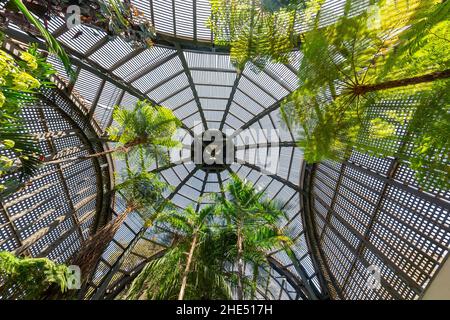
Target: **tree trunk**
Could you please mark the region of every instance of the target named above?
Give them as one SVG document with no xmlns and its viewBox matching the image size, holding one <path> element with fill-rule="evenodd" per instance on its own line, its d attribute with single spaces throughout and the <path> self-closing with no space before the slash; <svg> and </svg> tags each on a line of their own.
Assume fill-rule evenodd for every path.
<svg viewBox="0 0 450 320">
<path fill-rule="evenodd" d="M 97 263 L 105 248 L 111 241 L 116 233 L 130 212 L 135 209 L 129 205 L 124 212 L 113 221 L 112 221 L 105 226 L 92 237 L 85 242 L 78 253 L 70 262 L 70 264 L 80 266 L 81 276 L 80 282 L 82 290 L 89 278 L 89 276 L 93 271 L 97 264 Z M 47 291 L 42 295 L 42 299 L 47 300 L 73 300 L 77 299 L 78 291 L 73 291 L 69 290 L 68 292 L 62 293 L 59 287 L 52 284 Z"/>
<path fill-rule="evenodd" d="M 96 153 L 83 156 L 80 156 L 60 159 L 56 160 L 52 160 L 44 162 L 44 164 L 58 164 L 73 161 L 90 159 L 99 157 L 116 152 L 121 152 L 128 153 L 131 148 L 143 143 L 144 139 L 138 138 L 122 146 Z"/>
<path fill-rule="evenodd" d="M 119 147 L 117 148 L 111 149 L 93 154 L 85 155 L 86 156 L 81 156 L 66 158 L 55 160 L 46 161 L 43 163 L 47 165 L 52 164 L 59 164 L 73 161 L 90 159 L 99 157 L 116 152 L 122 149 L 123 149 L 123 147 Z"/>
<path fill-rule="evenodd" d="M 181 288 L 179 293 L 178 300 L 183 300 L 184 298 L 187 281 L 190 270 L 190 268 L 192 261 L 193 256 L 198 239 L 198 230 L 196 230 L 191 245 L 186 265 L 183 275 Z"/>
<path fill-rule="evenodd" d="M 242 228 L 241 221 L 239 221 L 237 232 L 237 257 L 238 279 L 237 298 L 238 300 L 242 300 L 244 299 L 243 286 L 243 282 L 244 270 L 242 258 L 243 254 L 243 241 Z"/>
<path fill-rule="evenodd" d="M 92 237 L 86 241 L 80 251 L 71 263 L 80 267 L 81 273 L 81 281 L 82 285 L 86 281 L 96 265 L 105 248 L 112 240 L 114 236 L 130 212 L 134 210 L 134 207 L 128 206 L 124 212 L 113 221 L 111 221 Z"/>
<path fill-rule="evenodd" d="M 258 267 L 259 266 L 255 265 L 253 267 L 253 278 L 251 292 L 251 300 L 255 300 L 256 293 L 256 289 L 259 272 Z"/>
<path fill-rule="evenodd" d="M 382 90 L 406 86 L 423 83 L 430 82 L 441 79 L 445 79 L 450 77 L 450 69 L 442 71 L 438 71 L 424 75 L 420 76 L 389 81 L 380 84 L 362 85 L 355 86 L 352 91 L 357 95 L 363 95 L 367 93 Z"/>
</svg>

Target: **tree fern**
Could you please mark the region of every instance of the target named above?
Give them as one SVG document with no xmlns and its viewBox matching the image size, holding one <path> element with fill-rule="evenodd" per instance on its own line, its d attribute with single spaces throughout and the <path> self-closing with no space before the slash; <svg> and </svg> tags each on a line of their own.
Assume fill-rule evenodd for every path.
<svg viewBox="0 0 450 320">
<path fill-rule="evenodd" d="M 302 2 L 298 1 L 283 2 L 271 7 L 267 1 L 251 0 L 240 1 L 234 0 L 230 1 L 226 0 L 210 0 L 211 6 L 211 17 L 208 23 L 214 35 L 216 45 L 230 45 L 230 57 L 232 62 L 236 65 L 238 69 L 243 70 L 247 61 L 251 61 L 255 65 L 260 68 L 264 67 L 265 63 L 268 61 L 287 63 L 291 51 L 297 45 L 298 39 L 294 30 L 294 26 L 297 8 L 301 7 Z"/>
<path fill-rule="evenodd" d="M 372 115 L 378 104 L 394 99 L 395 93 L 409 91 L 410 95 L 401 94 L 403 102 L 397 102 L 400 107 L 407 108 L 410 100 L 414 100 L 414 95 L 420 92 L 423 84 L 450 77 L 450 73 L 447 50 L 450 50 L 447 37 L 448 21 L 443 18 L 448 9 L 448 3 L 439 3 L 435 1 L 379 1 L 376 10 L 369 10 L 357 16 L 350 16 L 353 1 L 347 0 L 343 16 L 334 24 L 319 28 L 320 8 L 315 18 L 315 27 L 303 35 L 302 56 L 299 72 L 300 87 L 284 101 L 282 114 L 285 119 L 292 115 L 296 118 L 301 137 L 300 145 L 304 151 L 306 161 L 312 163 L 327 159 L 340 159 L 353 148 L 378 155 L 399 157 L 398 145 L 394 149 L 395 135 L 399 132 L 391 120 L 383 116 L 373 117 Z M 431 149 L 427 152 L 434 152 L 434 156 L 428 155 L 426 170 L 439 167 L 438 162 L 440 149 Z M 422 157 L 417 148 L 411 156 L 401 160 L 407 163 L 420 163 Z M 434 119 L 439 123 L 446 122 L 446 112 L 440 109 Z M 417 179 L 423 182 L 418 165 L 412 165 L 417 171 Z M 369 132 L 371 138 L 363 140 L 361 134 Z M 434 141 L 433 145 L 446 144 L 446 139 L 440 142 Z M 437 183 L 437 187 L 445 187 L 445 184 Z M 418 31 L 431 29 L 432 33 Z M 419 127 L 411 126 L 414 130 Z"/>
</svg>

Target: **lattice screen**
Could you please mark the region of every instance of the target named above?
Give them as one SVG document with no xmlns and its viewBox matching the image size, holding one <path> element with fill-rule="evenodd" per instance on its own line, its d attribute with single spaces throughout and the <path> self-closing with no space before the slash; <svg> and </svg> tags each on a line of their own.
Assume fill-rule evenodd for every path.
<svg viewBox="0 0 450 320">
<path fill-rule="evenodd" d="M 41 167 L 22 189 L 0 200 L 0 249 L 35 257 L 47 257 L 59 263 L 68 261 L 100 223 L 104 223 L 105 217 L 101 220 L 98 214 L 102 213 L 103 185 L 108 186 L 109 170 L 105 158 L 72 161 L 55 165 L 46 165 Z M 73 103 L 67 94 L 57 88 L 44 89 L 42 100 L 24 108 L 22 115 L 28 132 L 36 136 L 43 155 L 46 159 L 57 159 L 85 155 L 103 150 L 101 144 L 92 140 L 98 130 L 86 122 L 85 111 Z M 14 52 L 18 48 L 8 42 L 5 48 Z M 2 179 L 11 178 L 5 175 Z"/>
<path fill-rule="evenodd" d="M 427 193 L 418 187 L 413 177 L 413 171 L 393 158 L 380 158 L 353 152 L 349 159 L 341 163 L 327 161 L 317 165 L 313 171 L 311 202 L 314 228 L 313 232 L 319 248 L 319 254 L 329 279 L 330 291 L 335 292 L 336 298 L 347 299 L 417 299 L 421 296 L 435 273 L 448 256 L 450 241 L 449 191 L 435 190 Z M 367 286 L 368 273 L 366 269 L 372 265 L 379 266 L 381 273 L 381 288 L 376 291 Z"/>
</svg>

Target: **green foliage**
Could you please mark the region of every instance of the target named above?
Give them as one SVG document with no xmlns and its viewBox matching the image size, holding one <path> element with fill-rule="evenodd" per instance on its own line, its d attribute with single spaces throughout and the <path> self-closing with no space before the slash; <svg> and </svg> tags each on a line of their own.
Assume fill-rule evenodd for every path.
<svg viewBox="0 0 450 320">
<path fill-rule="evenodd" d="M 151 47 L 156 36 L 156 31 L 150 20 L 129 1 L 109 0 L 92 0 L 88 1 L 77 1 L 75 4 L 79 7 L 81 16 L 80 19 L 82 24 L 90 26 L 89 33 L 96 29 L 104 31 L 111 37 L 118 37 L 125 41 L 130 43 L 134 47 Z M 50 51 L 58 55 L 70 76 L 74 76 L 74 72 L 71 68 L 70 60 L 64 50 L 54 37 L 47 30 L 37 17 L 45 21 L 52 16 L 59 16 L 66 19 L 66 13 L 69 6 L 74 4 L 73 1 L 65 0 L 43 2 L 41 1 L 34 1 L 10 0 L 5 7 L 9 14 L 8 18 L 13 20 L 14 23 L 23 24 L 21 17 L 17 13 L 20 11 L 23 15 L 36 30 L 46 41 Z M 80 30 L 81 33 L 86 30 Z"/>
<path fill-rule="evenodd" d="M 0 161 L 0 176 L 10 175 L 2 178 L 3 183 L 0 183 L 0 194 L 4 195 L 14 191 L 24 178 L 32 174 L 40 164 L 39 157 L 40 150 L 33 136 L 29 135 L 21 118 L 21 112 L 23 107 L 32 103 L 37 99 L 38 91 L 41 87 L 51 85 L 48 79 L 50 75 L 55 72 L 52 68 L 38 52 L 35 46 L 30 46 L 28 50 L 20 53 L 20 58 L 15 58 L 4 51 L 0 49 L 0 148 L 1 152 Z M 19 176 L 12 176 L 19 172 Z"/>
<path fill-rule="evenodd" d="M 232 283 L 237 284 L 237 290 L 242 292 L 242 294 L 253 292 L 256 279 L 249 278 L 242 269 L 240 270 L 239 265 L 243 266 L 243 261 L 257 269 L 269 267 L 266 257 L 268 251 L 285 248 L 293 241 L 277 225 L 284 214 L 280 205 L 268 199 L 264 199 L 264 192 L 255 190 L 255 186 L 253 184 L 243 181 L 236 175 L 232 175 L 230 181 L 224 191 L 228 194 L 228 198 L 217 194 L 215 202 L 215 210 L 217 215 L 222 218 L 225 223 L 221 232 L 226 236 L 234 238 L 234 242 L 231 242 L 225 249 L 224 255 L 227 259 L 228 263 L 238 265 L 238 272 L 231 279 Z M 242 248 L 240 251 L 238 241 L 242 241 Z"/>
<path fill-rule="evenodd" d="M 158 207 L 169 204 L 164 203 L 162 195 L 169 188 L 167 184 L 161 181 L 158 175 L 149 172 L 148 168 L 155 162 L 159 165 L 163 165 L 168 162 L 168 149 L 179 147 L 180 142 L 172 139 L 181 123 L 169 108 L 154 106 L 145 101 L 138 101 L 132 110 L 128 110 L 119 106 L 115 107 L 113 115 L 113 124 L 107 130 L 110 139 L 118 145 L 115 150 L 126 151 L 116 155 L 125 159 L 125 171 L 118 177 L 120 182 L 115 188 L 123 194 L 131 206 L 135 207 L 144 213 L 145 218 L 153 217 L 154 210 L 158 211 Z M 148 223 L 152 223 L 151 218 Z"/>
<path fill-rule="evenodd" d="M 46 258 L 20 258 L 15 256 L 11 253 L 4 251 L 0 253 L 0 297 L 3 299 L 23 299 L 28 300 L 43 299 L 47 290 L 54 285 L 58 286 L 60 291 L 63 293 L 67 290 L 68 276 L 68 271 L 66 265 L 59 265 Z"/>
<path fill-rule="evenodd" d="M 347 152 L 347 146 L 355 143 L 358 131 L 358 113 L 356 108 L 349 108 L 343 99 L 330 100 L 326 102 L 320 101 L 319 98 L 299 94 L 299 92 L 295 92 L 289 99 L 285 101 L 282 107 L 282 118 L 294 128 L 298 121 L 301 125 L 298 129 L 300 134 L 299 145 L 303 150 L 305 160 L 309 163 L 314 163 L 319 162 L 325 159 L 339 159 L 343 154 Z"/>
<path fill-rule="evenodd" d="M 231 299 L 231 293 L 223 267 L 223 248 L 217 238 L 217 234 L 210 228 L 210 224 L 213 212 L 213 207 L 206 207 L 198 212 L 189 207 L 181 213 L 173 211 L 161 213 L 158 217 L 157 221 L 179 234 L 182 238 L 175 241 L 173 245 L 168 249 L 163 256 L 148 263 L 132 284 L 127 295 L 127 299 L 177 299 L 181 288 L 183 275 L 187 264 L 189 252 L 192 248 L 195 236 L 197 243 L 193 252 L 192 260 L 187 277 L 187 284 L 184 298 L 189 300 L 208 299 Z"/>
<path fill-rule="evenodd" d="M 450 21 L 448 18 L 450 14 L 450 4 L 447 0 L 440 3 L 436 1 L 423 1 L 412 11 L 411 26 L 399 34 L 397 43 L 392 51 L 387 55 L 385 61 L 380 62 L 379 72 L 376 76 L 376 82 L 420 75 L 426 72 L 449 69 L 450 65 L 450 41 L 449 37 Z"/>
<path fill-rule="evenodd" d="M 16 59 L 3 50 L 0 50 L 0 87 L 1 93 L 0 98 L 0 120 L 4 120 L 16 116 L 20 111 L 22 106 L 36 99 L 35 95 L 40 86 L 50 86 L 49 77 L 54 71 L 50 64 L 46 63 L 44 58 L 42 58 L 37 50 L 36 46 L 30 46 L 28 50 L 20 53 L 20 58 Z"/>
<path fill-rule="evenodd" d="M 259 68 L 263 68 L 267 61 L 271 61 L 284 63 L 288 62 L 289 54 L 297 44 L 298 40 L 294 31 L 294 24 L 296 9 L 301 5 L 299 1 L 281 1 L 273 6 L 269 6 L 270 1 L 248 0 L 210 0 L 211 6 L 211 16 L 208 22 L 208 25 L 212 31 L 217 45 L 228 45 L 231 47 L 230 52 L 231 61 L 236 65 L 238 69 L 243 70 L 247 61 L 250 61 Z"/>
<path fill-rule="evenodd" d="M 404 159 L 410 163 L 410 167 L 416 171 L 416 178 L 422 187 L 429 190 L 437 187 L 443 190 L 450 190 L 450 144 L 449 140 L 450 134 L 450 80 L 435 82 L 428 90 L 424 90 L 419 97 L 418 104 L 414 114 L 408 124 L 408 134 L 405 142 L 412 146 L 411 152 L 406 155 L 401 155 Z"/>
<path fill-rule="evenodd" d="M 109 0 L 105 1 L 95 1 L 99 6 L 100 10 L 97 12 L 97 23 L 103 23 L 107 31 L 112 35 L 121 37 L 124 40 L 131 43 L 134 47 L 149 47 L 153 46 L 153 41 L 156 37 L 156 31 L 149 20 L 145 18 L 141 12 L 128 1 L 123 2 L 116 0 Z M 87 19 L 92 18 L 88 16 Z M 91 21 L 95 23 L 96 21 Z"/>
<path fill-rule="evenodd" d="M 278 208 L 276 203 L 268 199 L 264 199 L 265 193 L 262 191 L 257 191 L 252 183 L 241 180 L 237 175 L 233 174 L 232 173 L 230 182 L 227 185 L 224 191 L 228 194 L 228 197 L 218 194 L 216 196 L 216 203 L 217 213 L 223 216 L 227 223 L 242 219 L 248 219 L 249 225 L 258 225 L 261 223 L 275 223 L 284 213 Z"/>
<path fill-rule="evenodd" d="M 260 5 L 262 10 L 266 12 L 276 12 L 282 10 L 293 10 L 297 9 L 300 5 L 303 5 L 305 1 L 301 0 L 260 0 Z"/>
<path fill-rule="evenodd" d="M 127 206 L 139 212 L 144 220 L 154 220 L 158 214 L 159 208 L 165 201 L 163 194 L 169 189 L 169 185 L 166 182 L 162 181 L 158 175 L 150 172 L 137 170 L 137 172 L 128 171 L 123 178 L 123 181 L 115 186 L 115 190 L 119 192 L 127 200 Z"/>
<path fill-rule="evenodd" d="M 198 227 L 198 231 L 205 231 L 201 228 L 206 228 L 212 217 L 213 210 L 213 206 L 209 206 L 197 212 L 191 207 L 187 207 L 181 214 L 175 211 L 166 212 L 162 214 L 158 217 L 158 222 L 163 223 L 167 223 L 172 228 L 178 231 L 183 234 L 193 234 Z"/>
<path fill-rule="evenodd" d="M 189 249 L 189 241 L 184 241 L 170 250 L 161 258 L 151 261 L 143 270 L 134 281 L 127 295 L 127 299 L 171 300 L 177 299 L 181 283 L 181 274 L 183 273 L 186 262 L 186 253 Z M 214 264 L 215 257 L 220 259 L 217 252 L 210 249 L 214 247 L 214 243 L 205 236 L 202 236 L 201 245 L 197 248 L 187 286 L 186 291 L 185 298 L 189 300 L 199 300 L 230 299 L 231 295 L 228 284 L 219 269 Z M 207 246 L 208 242 L 211 246 Z"/>
<path fill-rule="evenodd" d="M 424 1 L 378 1 L 365 12 L 357 16 L 350 15 L 353 1 L 347 0 L 344 15 L 334 24 L 319 29 L 320 5 L 315 18 L 315 27 L 302 36 L 302 58 L 299 71 L 300 87 L 283 102 L 282 111 L 283 118 L 292 127 L 298 126 L 301 136 L 300 146 L 304 151 L 305 160 L 311 164 L 326 159 L 343 159 L 352 149 L 380 156 L 394 156 L 417 171 L 416 178 L 424 188 L 447 188 L 447 184 L 442 174 L 448 172 L 448 144 L 444 128 L 448 122 L 445 99 L 440 99 L 441 106 L 437 106 L 434 100 L 436 87 L 425 87 L 419 83 L 428 81 L 420 76 L 449 69 L 448 53 L 450 49 L 448 37 L 449 22 L 448 17 L 449 3 L 430 0 Z M 411 115 L 401 121 L 379 111 L 390 104 L 395 105 L 390 115 L 399 114 L 399 109 L 412 110 L 418 114 L 425 113 L 425 103 L 413 103 L 418 99 L 430 99 L 429 103 L 434 106 L 432 119 L 436 125 L 428 125 L 427 119 L 421 119 L 426 126 L 420 126 L 418 121 L 408 124 Z M 398 136 L 404 129 L 420 138 L 406 142 L 421 145 L 407 152 L 399 147 Z M 427 140 L 426 128 L 440 130 L 440 134 L 435 134 Z M 423 177 L 441 176 L 430 181 Z M 449 77 L 443 72 L 441 78 Z M 437 72 L 434 79 L 440 80 Z"/>
<path fill-rule="evenodd" d="M 263 198 L 265 193 L 256 191 L 252 184 L 240 180 L 237 176 L 233 175 L 232 179 L 226 188 L 229 198 L 217 196 L 213 205 L 208 206 L 197 212 L 193 208 L 189 207 L 182 212 L 170 211 L 162 213 L 158 216 L 157 221 L 161 227 L 174 231 L 177 235 L 172 245 L 161 258 L 155 259 L 147 265 L 134 281 L 127 294 L 127 299 L 177 299 L 190 252 L 196 237 L 197 244 L 194 249 L 188 275 L 185 299 L 231 299 L 231 287 L 239 288 L 238 283 L 243 282 L 242 292 L 249 297 L 254 297 L 256 286 L 263 281 L 259 270 L 269 267 L 267 260 L 267 252 L 279 248 L 287 250 L 292 242 L 277 225 L 283 213 L 279 205 Z M 254 267 L 254 273 L 250 275 L 233 271 L 232 265 L 240 264 L 239 260 Z M 243 240 L 243 251 L 238 250 L 237 242 L 240 236 Z"/>
<path fill-rule="evenodd" d="M 4 194 L 11 192 L 17 187 L 19 182 L 24 178 L 33 174 L 40 164 L 38 157 L 40 150 L 36 143 L 34 137 L 26 133 L 26 129 L 19 120 L 12 123 L 3 123 L 0 129 L 0 147 L 4 153 L 4 154 L 0 156 L 0 176 L 15 173 L 19 171 L 21 176 L 20 179 L 7 179 L 4 184 L 0 184 L 0 193 L 4 192 Z"/>
</svg>

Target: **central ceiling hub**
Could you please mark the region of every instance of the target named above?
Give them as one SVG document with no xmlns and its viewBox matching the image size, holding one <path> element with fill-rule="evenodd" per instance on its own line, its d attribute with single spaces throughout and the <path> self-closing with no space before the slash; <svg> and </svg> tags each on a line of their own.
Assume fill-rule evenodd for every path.
<svg viewBox="0 0 450 320">
<path fill-rule="evenodd" d="M 221 130 L 211 129 L 195 136 L 192 146 L 192 157 L 195 164 L 200 165 L 203 170 L 208 171 L 214 171 L 218 172 L 223 170 L 234 161 L 234 145 L 231 138 L 227 137 Z"/>
</svg>

